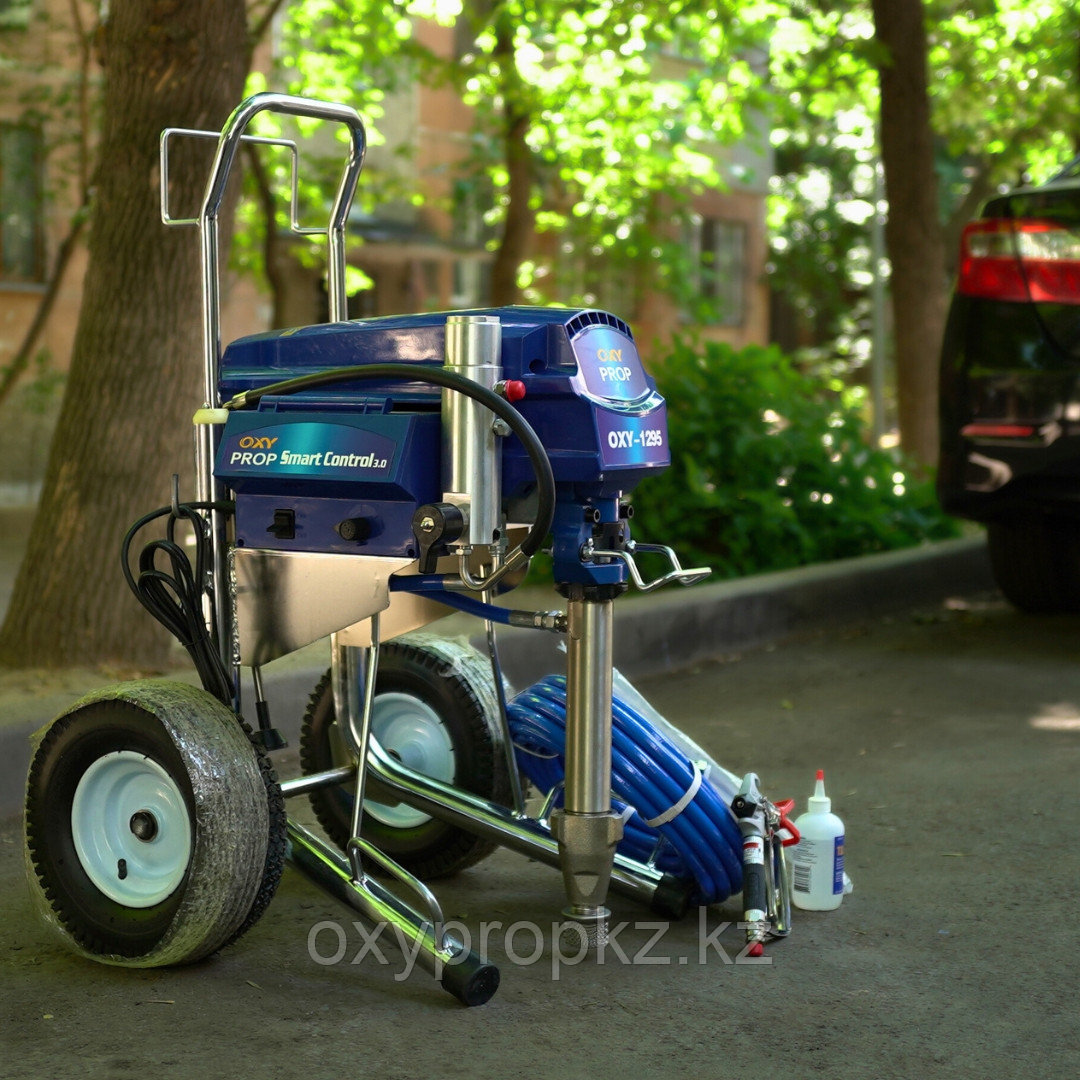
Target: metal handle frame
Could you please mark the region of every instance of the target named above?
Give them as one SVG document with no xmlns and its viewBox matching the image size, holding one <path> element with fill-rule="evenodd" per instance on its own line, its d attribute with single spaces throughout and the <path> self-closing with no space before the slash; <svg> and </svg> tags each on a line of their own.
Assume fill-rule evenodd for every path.
<svg viewBox="0 0 1080 1080">
<path fill-rule="evenodd" d="M 219 217 L 228 181 L 242 141 L 290 147 L 293 157 L 290 226 L 302 235 L 326 232 L 328 247 L 328 290 L 331 321 L 340 321 L 346 317 L 345 277 L 346 273 L 345 225 L 365 156 L 367 142 L 363 120 L 351 106 L 266 91 L 249 97 L 232 112 L 219 134 L 191 129 L 168 129 L 161 135 L 160 156 L 161 213 L 167 226 L 195 226 L 199 229 L 203 310 L 203 408 L 214 409 L 220 406 L 219 382 L 221 351 Z M 348 151 L 326 230 L 301 228 L 297 220 L 296 149 L 292 142 L 244 135 L 247 127 L 262 111 L 345 124 L 350 134 Z M 171 218 L 168 203 L 168 150 L 172 136 L 217 137 L 218 144 L 197 218 Z M 219 650 L 227 669 L 235 671 L 232 606 L 221 599 L 228 594 L 228 562 L 227 519 L 220 510 L 212 510 L 209 515 L 213 556 L 208 581 L 203 583 L 212 599 L 208 615 L 216 630 Z M 213 477 L 213 466 L 220 437 L 219 425 L 199 423 L 196 427 L 196 499 L 214 502 L 224 501 L 225 487 Z M 236 692 L 235 706 L 239 708 L 239 680 L 234 677 Z"/>
<path fill-rule="evenodd" d="M 200 238 L 203 308 L 204 409 L 217 409 L 221 403 L 218 387 L 221 360 L 219 248 L 218 218 L 231 171 L 241 142 L 285 147 L 291 154 L 290 232 L 300 235 L 326 234 L 328 243 L 328 289 L 331 321 L 342 321 L 346 315 L 345 273 L 346 269 L 345 223 L 363 164 L 367 137 L 361 117 L 352 107 L 275 93 L 262 93 L 248 98 L 231 114 L 220 133 L 174 128 L 162 133 L 160 147 L 161 218 L 165 226 L 198 227 Z M 350 719 L 350 734 L 361 747 L 355 772 L 356 796 L 351 840 L 345 861 L 338 858 L 294 820 L 288 821 L 293 861 L 321 885 L 375 921 L 389 921 L 414 942 L 423 965 L 437 973 L 443 965 L 463 958 L 482 968 L 476 956 L 465 957 L 462 944 L 442 930 L 444 918 L 436 897 L 425 885 L 359 837 L 373 693 L 378 651 L 378 619 L 375 615 L 365 676 L 366 688 L 362 709 L 352 699 L 352 677 L 347 691 L 340 674 L 334 688 L 337 708 Z M 297 149 L 293 141 L 250 136 L 243 133 L 255 116 L 264 111 L 343 123 L 351 134 L 349 149 L 326 229 L 303 228 L 298 221 Z M 173 218 L 168 210 L 169 142 L 175 136 L 218 139 L 217 147 L 198 218 Z M 232 636 L 233 619 L 232 604 L 222 602 L 228 583 L 226 518 L 220 511 L 211 511 L 213 562 L 207 585 L 211 600 L 208 615 L 215 625 L 223 661 L 235 671 Z M 208 500 L 223 499 L 224 487 L 212 474 L 221 428 L 215 424 L 196 424 L 197 497 Z M 365 855 L 410 887 L 423 902 L 429 916 L 427 920 L 365 873 L 361 858 Z M 474 992 L 470 986 L 451 990 L 470 1005 L 488 998 L 498 983 L 487 976 L 484 986 Z M 340 647 L 342 675 L 355 674 L 355 650 Z M 234 678 L 235 694 L 234 707 L 239 710 L 239 680 Z"/>
</svg>

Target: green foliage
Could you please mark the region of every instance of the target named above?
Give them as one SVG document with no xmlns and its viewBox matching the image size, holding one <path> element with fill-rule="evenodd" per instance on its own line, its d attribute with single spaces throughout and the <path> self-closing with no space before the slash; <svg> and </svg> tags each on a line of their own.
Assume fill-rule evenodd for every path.
<svg viewBox="0 0 1080 1080">
<path fill-rule="evenodd" d="M 458 182 L 485 193 L 484 219 L 494 248 L 503 241 L 511 195 L 512 148 L 506 133 L 519 122 L 523 127 L 530 232 L 558 234 L 558 242 L 518 267 L 517 281 L 526 301 L 597 304 L 605 284 L 622 292 L 624 309 L 632 305 L 637 276 L 685 300 L 687 257 L 676 220 L 696 193 L 725 185 L 731 165 L 721 148 L 737 141 L 764 144 L 765 132 L 752 130 L 765 105 L 764 50 L 778 8 L 771 0 L 749 3 L 726 0 L 705 6 L 689 0 L 604 0 L 584 7 L 548 0 L 329 0 L 299 0 L 287 7 L 279 74 L 291 90 L 311 96 L 342 97 L 342 87 L 361 91 L 364 101 L 350 99 L 377 128 L 382 94 L 408 87 L 411 80 L 452 88 L 470 108 L 474 125 L 466 156 L 454 165 Z M 451 51 L 423 30 L 425 20 L 456 27 Z M 431 193 L 413 190 L 414 205 Z"/>
<path fill-rule="evenodd" d="M 949 153 L 990 171 L 995 179 L 1013 182 L 1026 170 L 1035 180 L 1044 180 L 1074 154 L 1074 127 L 1062 119 L 1075 111 L 1078 91 L 1077 38 L 1080 33 L 1080 12 L 1071 0 L 927 0 L 929 50 L 935 131 L 947 142 Z"/>
<path fill-rule="evenodd" d="M 918 544 L 922 541 L 956 535 L 957 525 L 938 510 L 931 482 L 914 476 L 898 452 L 870 448 L 856 398 L 803 375 L 776 347 L 749 346 L 738 351 L 722 343 L 679 343 L 656 367 L 659 388 L 668 402 L 672 468 L 642 483 L 635 495 L 634 535 L 643 541 L 672 545 L 686 565 L 709 565 L 724 578 Z"/>
<path fill-rule="evenodd" d="M 776 157 L 769 212 L 772 275 L 782 286 L 783 301 L 797 312 L 801 343 L 818 347 L 805 355 L 833 359 L 851 368 L 862 366 L 869 353 L 867 292 L 874 268 L 869 237 L 875 202 L 885 195 L 875 187 L 879 103 L 877 65 L 888 61 L 875 41 L 869 0 L 840 5 L 791 0 L 770 41 L 770 75 L 776 95 L 772 136 Z M 941 204 L 941 224 L 946 230 L 947 258 L 954 258 L 960 229 L 998 187 L 1025 179 L 1044 180 L 1073 155 L 1074 129 L 1061 118 L 1073 114 L 1079 94 L 1076 51 L 1080 11 L 1071 0 L 926 0 L 929 82 Z"/>
</svg>

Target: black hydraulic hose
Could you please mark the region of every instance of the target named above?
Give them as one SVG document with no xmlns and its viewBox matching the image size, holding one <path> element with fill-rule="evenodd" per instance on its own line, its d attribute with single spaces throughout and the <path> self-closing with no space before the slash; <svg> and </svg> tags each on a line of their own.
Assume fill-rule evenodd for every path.
<svg viewBox="0 0 1080 1080">
<path fill-rule="evenodd" d="M 422 368 L 409 364 L 384 363 L 332 369 L 293 378 L 242 392 L 223 405 L 229 411 L 241 410 L 254 405 L 263 397 L 286 395 L 321 386 L 359 380 L 400 379 L 418 382 L 427 382 L 459 392 L 481 403 L 508 425 L 521 442 L 531 462 L 538 488 L 538 506 L 536 518 L 520 546 L 521 553 L 529 558 L 536 553 L 551 529 L 555 507 L 555 482 L 549 459 L 538 436 L 522 415 L 506 400 L 487 388 L 466 377 L 442 368 Z"/>
</svg>

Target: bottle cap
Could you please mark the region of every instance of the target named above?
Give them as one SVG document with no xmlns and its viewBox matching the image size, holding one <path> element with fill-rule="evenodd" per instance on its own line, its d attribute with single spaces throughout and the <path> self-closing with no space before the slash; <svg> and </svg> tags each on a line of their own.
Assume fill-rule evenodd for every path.
<svg viewBox="0 0 1080 1080">
<path fill-rule="evenodd" d="M 831 799 L 825 794 L 824 779 L 824 770 L 818 769 L 816 775 L 815 788 L 812 796 L 808 798 L 807 809 L 809 813 L 831 813 Z"/>
</svg>

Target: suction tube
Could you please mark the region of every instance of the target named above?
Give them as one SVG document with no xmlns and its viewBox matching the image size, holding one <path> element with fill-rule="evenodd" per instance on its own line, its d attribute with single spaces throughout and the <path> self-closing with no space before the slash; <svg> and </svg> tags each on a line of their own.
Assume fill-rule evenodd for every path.
<svg viewBox="0 0 1080 1080">
<path fill-rule="evenodd" d="M 538 489 L 538 506 L 536 518 L 519 547 L 522 556 L 529 558 L 537 552 L 551 528 L 555 506 L 555 481 L 548 457 L 536 433 L 517 409 L 499 395 L 469 378 L 445 369 L 407 364 L 384 363 L 337 368 L 290 379 L 243 391 L 223 405 L 226 410 L 235 411 L 253 407 L 264 396 L 282 396 L 337 383 L 365 380 L 391 379 L 415 382 L 424 382 L 453 390 L 481 403 L 506 423 L 521 442 L 531 462 Z"/>
<path fill-rule="evenodd" d="M 708 904 L 722 901 L 742 889 L 742 838 L 729 806 L 736 790 L 727 772 L 709 761 L 703 770 L 617 694 L 613 700 L 612 749 L 612 789 L 622 804 L 615 809 L 634 808 L 618 848 L 620 853 L 645 863 L 654 857 L 657 868 L 683 878 L 692 877 L 696 886 L 695 903 Z M 552 675 L 519 694 L 507 708 L 519 765 L 533 783 L 544 792 L 557 787 L 564 779 L 566 678 Z"/>
</svg>

